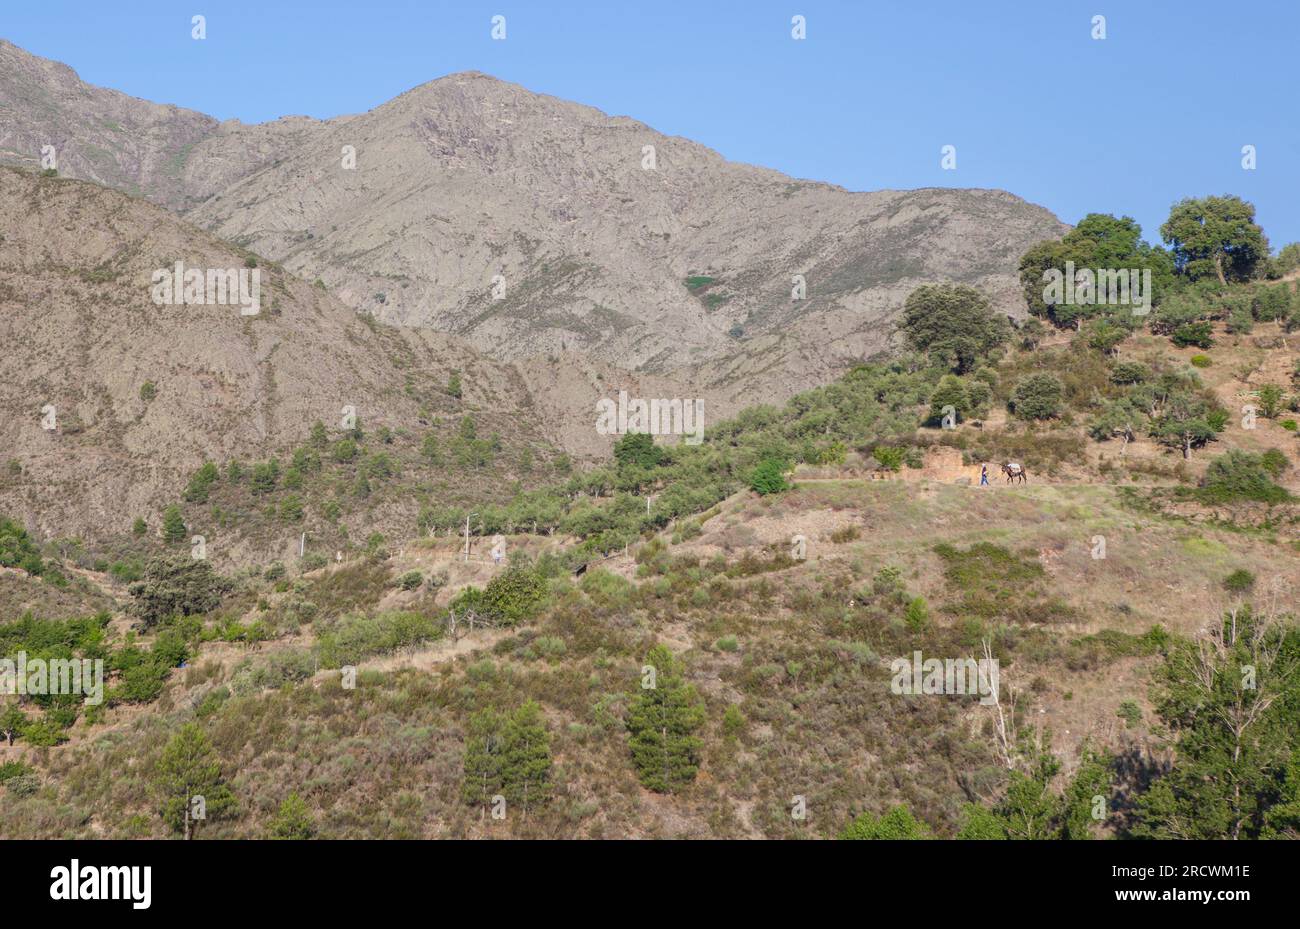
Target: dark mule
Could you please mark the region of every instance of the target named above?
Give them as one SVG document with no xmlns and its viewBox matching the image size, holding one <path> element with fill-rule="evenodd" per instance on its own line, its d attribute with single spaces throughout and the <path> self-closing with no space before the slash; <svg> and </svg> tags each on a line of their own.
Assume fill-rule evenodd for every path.
<svg viewBox="0 0 1300 929">
<path fill-rule="evenodd" d="M 1027 474 L 1023 466 L 1017 463 L 1012 462 L 1002 465 L 1001 470 L 1006 476 L 1008 484 L 1018 480 L 1024 483 L 1027 479 Z"/>
</svg>

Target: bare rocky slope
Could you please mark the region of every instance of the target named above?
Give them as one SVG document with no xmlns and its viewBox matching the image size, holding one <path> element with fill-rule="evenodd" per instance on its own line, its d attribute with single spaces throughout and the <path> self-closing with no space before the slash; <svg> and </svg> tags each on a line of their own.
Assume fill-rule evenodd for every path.
<svg viewBox="0 0 1300 929">
<path fill-rule="evenodd" d="M 353 406 L 364 425 L 419 433 L 435 420 L 478 410 L 510 442 L 545 444 L 527 411 L 528 391 L 516 373 L 435 332 L 391 329 L 359 316 L 320 288 L 311 286 L 274 265 L 261 264 L 261 311 L 247 316 L 231 305 L 156 305 L 151 294 L 151 275 L 182 260 L 186 267 L 243 269 L 251 257 L 143 201 L 91 184 L 0 167 L 0 412 L 4 473 L 0 481 L 0 509 L 46 534 L 124 531 L 136 515 L 155 516 L 160 505 L 176 500 L 187 476 L 204 461 L 267 456 L 303 440 L 314 420 L 337 428 L 343 406 Z M 443 390 L 453 366 L 464 372 L 465 398 L 456 402 Z"/>
<path fill-rule="evenodd" d="M 219 121 L 203 114 L 173 106 L 154 103 L 84 83 L 68 65 L 37 57 L 0 38 L 0 162 L 35 170 L 42 167 L 42 150 L 47 146 L 54 147 L 55 167 L 64 175 L 96 181 L 176 208 L 184 202 L 183 181 L 180 171 L 186 150 L 215 132 Z"/>
<path fill-rule="evenodd" d="M 424 84 L 365 114 L 320 121 L 298 116 L 252 126 L 141 101 L 81 83 L 70 69 L 0 44 L 0 159 L 34 167 L 42 144 L 57 144 L 60 172 L 137 192 L 331 290 L 346 304 L 391 323 L 455 333 L 492 358 L 518 360 L 580 355 L 633 372 L 659 374 L 737 404 L 776 398 L 828 380 L 848 365 L 888 346 L 892 322 L 909 290 L 924 282 L 955 279 L 984 287 L 1006 313 L 1022 312 L 1014 265 L 1028 245 L 1066 229 L 1049 212 L 1002 191 L 938 189 L 857 193 L 734 162 L 690 140 L 665 136 L 634 120 L 535 93 L 478 73 L 455 74 Z M 806 296 L 792 300 L 796 274 L 806 282 Z M 588 420 L 586 403 L 571 405 Z"/>
</svg>

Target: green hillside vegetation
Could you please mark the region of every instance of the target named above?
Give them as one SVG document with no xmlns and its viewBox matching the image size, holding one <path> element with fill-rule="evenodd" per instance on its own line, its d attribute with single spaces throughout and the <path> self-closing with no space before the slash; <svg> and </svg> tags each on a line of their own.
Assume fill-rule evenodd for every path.
<svg viewBox="0 0 1300 929">
<path fill-rule="evenodd" d="M 1295 578 L 1300 506 L 1293 493 L 1298 437 L 1281 422 L 1300 407 L 1300 370 L 1279 339 L 1300 328 L 1300 306 L 1287 265 L 1295 248 L 1270 259 L 1262 231 L 1207 240 L 1188 225 L 1250 226 L 1241 201 L 1214 197 L 1175 206 L 1161 248 L 1146 245 L 1132 220 L 1092 215 L 1061 241 L 1033 247 L 1022 264 L 1026 293 L 1057 265 L 1150 266 L 1156 286 L 1152 314 L 1134 319 L 1130 307 L 1038 305 L 1019 327 L 991 316 L 986 295 L 964 285 L 918 287 L 901 308 L 899 355 L 858 365 L 833 383 L 711 426 L 698 447 L 624 436 L 604 463 L 576 470 L 561 458 L 523 468 L 473 413 L 412 433 L 312 425 L 293 452 L 275 460 L 205 462 L 168 507 L 99 551 L 0 519 L 0 562 L 21 599 L 50 588 L 70 596 L 0 623 L 0 653 L 103 659 L 107 680 L 101 708 L 60 697 L 1 697 L 6 740 L 8 835 L 192 836 L 176 785 L 199 776 L 214 795 L 204 837 L 643 836 L 1062 839 L 1129 837 L 1263 838 L 1300 835 L 1300 630 L 1275 582 Z M 891 692 L 890 659 L 915 653 L 999 661 L 1001 700 Z M 307 531 L 309 556 L 229 569 L 191 553 L 192 533 L 215 545 Z M 968 465 L 1018 460 L 1031 481 L 988 489 L 915 478 L 935 448 Z M 467 516 L 473 544 L 498 533 L 511 540 L 504 564 L 458 556 Z M 447 467 L 482 475 L 483 495 L 453 494 L 435 475 Z M 382 533 L 367 515 L 401 500 L 403 523 Z M 1239 426 L 1238 397 L 1248 397 L 1263 427 Z M 79 591 L 110 599 L 116 608 L 83 612 Z M 1104 559 L 1087 553 L 1096 536 L 1110 544 Z"/>
</svg>

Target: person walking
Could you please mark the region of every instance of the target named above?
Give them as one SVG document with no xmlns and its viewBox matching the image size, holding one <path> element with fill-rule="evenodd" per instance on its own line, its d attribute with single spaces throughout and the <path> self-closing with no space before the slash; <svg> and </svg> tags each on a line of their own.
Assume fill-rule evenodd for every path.
<svg viewBox="0 0 1300 929">
<path fill-rule="evenodd" d="M 979 486 L 989 486 L 987 464 L 982 464 L 981 469 Z"/>
</svg>

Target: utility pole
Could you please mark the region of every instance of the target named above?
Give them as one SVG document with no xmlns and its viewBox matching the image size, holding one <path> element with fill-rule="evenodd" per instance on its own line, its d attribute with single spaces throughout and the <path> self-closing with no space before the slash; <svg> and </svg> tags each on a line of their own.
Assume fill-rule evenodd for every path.
<svg viewBox="0 0 1300 929">
<path fill-rule="evenodd" d="M 300 539 L 300 558 L 304 557 L 305 549 L 305 532 L 303 532 Z"/>
<path fill-rule="evenodd" d="M 464 562 L 468 561 L 470 550 L 469 534 L 470 532 L 470 521 L 473 516 L 477 516 L 477 513 L 472 513 L 466 515 L 465 529 Z"/>
</svg>

